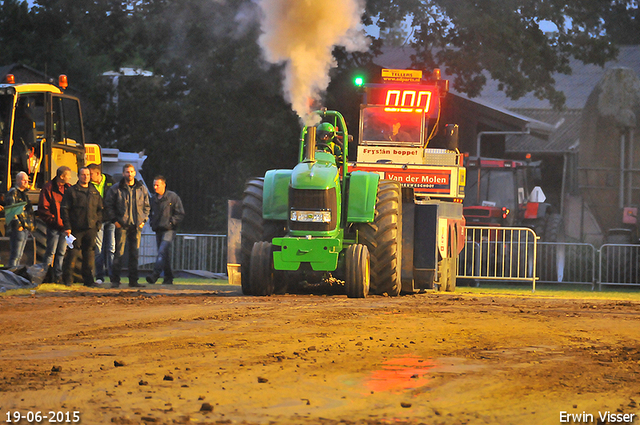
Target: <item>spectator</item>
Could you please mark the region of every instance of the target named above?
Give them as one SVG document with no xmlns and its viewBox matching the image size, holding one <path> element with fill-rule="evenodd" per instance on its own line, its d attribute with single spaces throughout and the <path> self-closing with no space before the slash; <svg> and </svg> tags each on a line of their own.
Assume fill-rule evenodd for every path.
<svg viewBox="0 0 640 425">
<path fill-rule="evenodd" d="M 71 178 L 71 169 L 66 166 L 62 166 L 57 169 L 56 177 L 44 185 L 40 193 L 37 213 L 39 217 L 47 226 L 47 242 L 44 263 L 52 268 L 52 278 L 53 282 L 62 284 L 62 267 L 67 245 L 65 239 L 66 234 L 64 228 L 61 211 L 61 205 L 65 192 L 70 186 L 69 182 Z"/>
<path fill-rule="evenodd" d="M 73 244 L 73 248 L 67 251 L 63 264 L 63 281 L 65 285 L 71 285 L 74 264 L 79 253 L 82 252 L 82 276 L 84 285 L 88 287 L 96 286 L 93 278 L 95 259 L 95 244 L 96 234 L 102 223 L 103 207 L 102 198 L 97 190 L 90 182 L 90 173 L 88 168 L 84 167 L 78 171 L 78 182 L 66 190 L 62 203 L 62 215 L 64 228 L 66 236 L 72 235 L 76 238 Z"/>
<path fill-rule="evenodd" d="M 104 282 L 106 276 L 110 276 L 115 249 L 115 225 L 110 221 L 106 220 L 97 232 L 95 252 L 95 267 L 96 283 L 100 284 Z M 108 174 L 103 174 L 101 165 L 93 163 L 88 166 L 91 177 L 91 182 L 96 188 L 103 198 L 110 188 L 114 183 L 113 178 Z"/>
<path fill-rule="evenodd" d="M 171 267 L 171 246 L 176 234 L 176 229 L 178 225 L 183 219 L 185 214 L 181 200 L 175 192 L 166 190 L 166 179 L 162 176 L 157 176 L 154 180 L 153 185 L 155 193 L 150 199 L 151 212 L 150 221 L 151 228 L 156 232 L 157 256 L 152 275 L 147 277 L 147 282 L 151 283 L 155 283 L 158 279 L 161 273 L 164 272 L 163 284 L 173 284 L 173 275 Z"/>
<path fill-rule="evenodd" d="M 15 186 L 10 189 L 5 198 L 5 207 L 15 204 L 25 202 L 25 206 L 14 212 L 15 216 L 10 222 L 10 254 L 9 267 L 12 268 L 17 266 L 23 255 L 29 233 L 34 229 L 33 212 L 33 207 L 28 197 L 27 192 L 29 182 L 29 178 L 26 172 L 22 171 L 16 175 Z"/>
<path fill-rule="evenodd" d="M 122 267 L 122 259 L 126 244 L 128 248 L 129 287 L 144 287 L 138 281 L 138 258 L 141 235 L 141 230 L 148 219 L 150 208 L 148 191 L 142 183 L 135 179 L 136 171 L 132 164 L 126 164 L 123 168 L 123 178 L 111 187 L 105 196 L 105 207 L 110 221 L 115 223 L 116 249 L 112 266 L 111 280 L 112 288 L 120 287 L 120 282 Z"/>
</svg>

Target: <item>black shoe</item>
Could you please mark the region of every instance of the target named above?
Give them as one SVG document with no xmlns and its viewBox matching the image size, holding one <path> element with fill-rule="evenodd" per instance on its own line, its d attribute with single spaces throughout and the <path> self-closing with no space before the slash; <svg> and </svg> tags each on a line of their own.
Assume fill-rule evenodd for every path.
<svg viewBox="0 0 640 425">
<path fill-rule="evenodd" d="M 112 282 L 111 284 L 111 288 L 119 288 L 120 286 L 120 282 Z"/>
<path fill-rule="evenodd" d="M 151 284 L 155 284 L 157 280 L 157 278 L 155 278 L 152 276 L 147 276 L 146 279 L 147 283 Z"/>
<path fill-rule="evenodd" d="M 169 279 L 164 279 L 162 283 L 162 284 L 167 285 L 173 285 L 173 280 L 171 279 L 167 280 Z"/>
<path fill-rule="evenodd" d="M 130 282 L 128 286 L 131 287 L 145 287 L 145 285 L 140 284 L 136 282 Z"/>
</svg>

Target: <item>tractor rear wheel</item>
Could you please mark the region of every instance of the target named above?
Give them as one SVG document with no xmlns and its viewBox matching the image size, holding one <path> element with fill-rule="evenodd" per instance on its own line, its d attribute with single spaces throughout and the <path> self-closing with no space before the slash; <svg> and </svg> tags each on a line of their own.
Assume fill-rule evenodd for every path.
<svg viewBox="0 0 640 425">
<path fill-rule="evenodd" d="M 251 295 L 250 277 L 251 269 L 250 265 L 252 249 L 255 243 L 261 241 L 266 241 L 270 242 L 274 237 L 284 236 L 286 232 L 286 221 L 264 220 L 262 214 L 263 196 L 264 178 L 257 178 L 249 181 L 245 187 L 242 205 L 241 234 L 241 256 L 240 260 L 241 268 L 241 285 L 243 294 L 247 295 Z"/>
<path fill-rule="evenodd" d="M 262 241 L 255 243 L 251 254 L 250 277 L 250 287 L 252 295 L 265 296 L 273 295 L 275 288 L 274 282 L 273 259 L 273 248 L 271 243 Z"/>
<path fill-rule="evenodd" d="M 358 224 L 359 238 L 360 242 L 368 247 L 370 258 L 371 278 L 370 276 L 371 292 L 380 295 L 385 293 L 392 297 L 400 294 L 401 286 L 402 208 L 402 196 L 401 187 L 396 181 L 384 180 L 379 182 L 374 222 Z"/>
<path fill-rule="evenodd" d="M 251 295 L 250 278 L 250 262 L 252 254 L 252 250 L 256 242 L 261 241 L 264 229 L 264 222 L 262 216 L 263 190 L 264 179 L 260 178 L 249 181 L 245 187 L 242 204 L 241 235 L 241 285 L 243 294 L 247 295 Z"/>
<path fill-rule="evenodd" d="M 350 246 L 347 250 L 345 258 L 346 266 L 346 276 L 345 287 L 348 298 L 366 298 L 369 292 L 370 282 L 370 259 L 369 252 L 366 246 L 361 244 L 355 244 Z"/>
<path fill-rule="evenodd" d="M 544 231 L 544 235 L 541 235 L 544 242 L 561 242 L 563 239 L 563 230 L 562 226 L 563 224 L 562 215 L 555 213 L 550 215 L 546 221 Z"/>
</svg>

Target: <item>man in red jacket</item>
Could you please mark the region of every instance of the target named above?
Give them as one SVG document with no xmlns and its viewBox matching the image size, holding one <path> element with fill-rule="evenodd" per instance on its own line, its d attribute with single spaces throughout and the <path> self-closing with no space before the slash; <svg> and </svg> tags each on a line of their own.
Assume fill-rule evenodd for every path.
<svg viewBox="0 0 640 425">
<path fill-rule="evenodd" d="M 57 169 L 56 177 L 44 185 L 40 193 L 37 213 L 40 219 L 45 222 L 47 229 L 47 246 L 44 259 L 44 263 L 52 267 L 53 271 L 52 277 L 55 283 L 62 284 L 62 267 L 67 245 L 65 239 L 65 233 L 61 213 L 61 203 L 66 189 L 70 186 L 69 182 L 71 178 L 71 169 L 66 166 L 62 166 Z"/>
</svg>

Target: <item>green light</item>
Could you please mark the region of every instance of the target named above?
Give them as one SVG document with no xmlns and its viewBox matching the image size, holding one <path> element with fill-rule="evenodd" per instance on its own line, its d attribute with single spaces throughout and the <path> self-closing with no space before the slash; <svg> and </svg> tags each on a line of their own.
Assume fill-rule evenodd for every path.
<svg viewBox="0 0 640 425">
<path fill-rule="evenodd" d="M 359 87 L 361 87 L 364 83 L 364 78 L 360 76 L 356 76 L 354 79 L 354 84 Z"/>
</svg>

